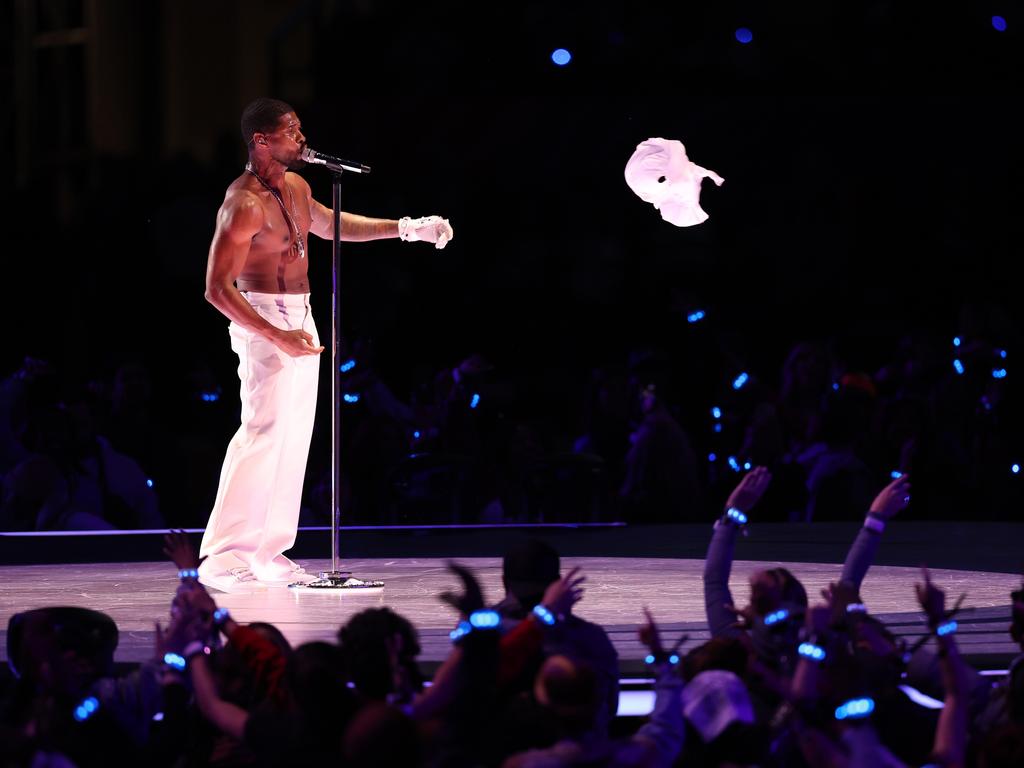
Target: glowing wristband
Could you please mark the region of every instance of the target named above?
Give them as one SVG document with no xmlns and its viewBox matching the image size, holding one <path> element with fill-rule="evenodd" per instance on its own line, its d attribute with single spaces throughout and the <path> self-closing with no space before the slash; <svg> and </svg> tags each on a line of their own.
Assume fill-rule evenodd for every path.
<svg viewBox="0 0 1024 768">
<path fill-rule="evenodd" d="M 467 621 L 460 621 L 456 628 L 449 633 L 450 638 L 452 642 L 456 642 L 470 633 L 474 627 Z"/>
<path fill-rule="evenodd" d="M 867 609 L 864 603 L 851 603 L 846 606 L 846 613 L 851 614 L 863 614 L 867 613 Z"/>
<path fill-rule="evenodd" d="M 216 626 L 221 627 L 224 623 L 230 619 L 230 612 L 225 608 L 217 608 L 213 614 L 213 621 Z"/>
<path fill-rule="evenodd" d="M 645 658 L 645 664 L 652 665 L 656 663 L 668 663 L 674 665 L 679 663 L 680 657 L 676 653 L 668 654 L 663 653 L 659 654 L 648 654 Z"/>
<path fill-rule="evenodd" d="M 183 569 L 179 570 L 178 575 L 179 579 L 183 580 L 190 579 L 198 579 L 198 573 L 197 569 Z"/>
<path fill-rule="evenodd" d="M 533 608 L 533 614 L 539 618 L 546 626 L 553 626 L 556 622 L 556 618 L 552 612 L 542 605 L 539 604 Z"/>
<path fill-rule="evenodd" d="M 767 626 L 772 626 L 788 618 L 789 614 L 788 610 L 784 609 L 780 609 L 768 614 L 764 618 L 764 624 Z"/>
<path fill-rule="evenodd" d="M 83 700 L 76 707 L 74 711 L 74 719 L 78 722 L 83 722 L 90 718 L 99 708 L 99 703 L 95 696 L 89 696 Z"/>
<path fill-rule="evenodd" d="M 163 661 L 169 667 L 178 671 L 184 671 L 186 664 L 186 660 L 184 656 L 171 652 L 165 653 Z"/>
<path fill-rule="evenodd" d="M 939 625 L 935 629 L 935 634 L 940 637 L 946 636 L 955 632 L 956 632 L 958 625 L 954 619 Z"/>
<path fill-rule="evenodd" d="M 497 611 L 489 610 L 479 610 L 472 613 L 469 618 L 469 622 L 474 629 L 493 629 L 498 627 L 501 622 L 501 618 Z"/>
<path fill-rule="evenodd" d="M 798 654 L 803 657 L 815 662 L 822 662 L 826 657 L 826 651 L 821 647 L 809 642 L 803 642 L 798 647 Z"/>
<path fill-rule="evenodd" d="M 845 702 L 835 709 L 835 719 L 839 720 L 858 719 L 866 717 L 875 709 L 875 702 L 869 697 L 851 699 Z"/>
<path fill-rule="evenodd" d="M 748 518 L 746 514 L 737 508 L 731 507 L 726 510 L 724 517 L 725 520 L 729 521 L 741 526 L 746 524 L 748 522 Z"/>
</svg>

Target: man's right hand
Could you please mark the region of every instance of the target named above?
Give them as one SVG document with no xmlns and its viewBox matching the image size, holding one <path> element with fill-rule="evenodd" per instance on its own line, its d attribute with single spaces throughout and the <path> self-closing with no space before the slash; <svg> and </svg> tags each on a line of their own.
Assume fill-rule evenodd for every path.
<svg viewBox="0 0 1024 768">
<path fill-rule="evenodd" d="M 291 356 L 296 357 L 307 355 L 317 355 L 324 351 L 325 346 L 313 346 L 313 335 L 301 329 L 294 330 L 279 330 L 271 339 L 274 344 Z"/>
</svg>

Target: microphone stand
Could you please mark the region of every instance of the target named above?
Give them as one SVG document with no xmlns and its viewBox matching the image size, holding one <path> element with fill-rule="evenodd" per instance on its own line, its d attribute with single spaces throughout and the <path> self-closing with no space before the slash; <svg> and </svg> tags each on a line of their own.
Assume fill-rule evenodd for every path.
<svg viewBox="0 0 1024 768">
<path fill-rule="evenodd" d="M 332 420 L 331 442 L 332 452 L 332 473 L 331 496 L 332 515 L 331 526 L 331 568 L 327 571 L 321 571 L 317 580 L 305 585 L 297 584 L 291 586 L 323 590 L 379 589 L 384 587 L 384 582 L 377 580 L 365 580 L 354 577 L 350 571 L 344 571 L 339 569 L 339 543 L 341 480 L 340 452 L 341 418 L 340 400 L 341 396 L 341 373 L 339 355 L 341 340 L 341 308 L 339 284 L 340 244 L 341 227 L 340 188 L 342 170 L 341 166 L 329 168 L 332 176 L 333 232 L 332 255 L 332 345 L 331 354 L 332 376 L 331 398 Z M 368 167 L 362 172 L 370 172 Z"/>
</svg>

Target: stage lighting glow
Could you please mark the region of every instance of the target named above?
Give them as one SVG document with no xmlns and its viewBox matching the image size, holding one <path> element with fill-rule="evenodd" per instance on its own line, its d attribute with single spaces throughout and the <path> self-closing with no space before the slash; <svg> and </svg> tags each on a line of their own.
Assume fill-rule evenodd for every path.
<svg viewBox="0 0 1024 768">
<path fill-rule="evenodd" d="M 1007 352 L 1004 348 L 998 351 L 998 353 L 1000 358 L 1005 359 L 1007 358 Z"/>
<path fill-rule="evenodd" d="M 902 474 L 899 470 L 895 470 L 891 472 L 891 478 L 894 479 L 898 479 L 903 476 L 902 475 Z"/>
<path fill-rule="evenodd" d="M 147 487 L 153 488 L 153 480 L 151 479 L 147 479 L 146 482 Z"/>
<path fill-rule="evenodd" d="M 958 347 L 961 345 L 961 339 L 958 335 L 953 338 L 953 346 Z"/>
<path fill-rule="evenodd" d="M 715 405 L 711 410 L 712 417 L 716 419 L 720 419 L 722 415 L 721 409 Z"/>
<path fill-rule="evenodd" d="M 721 433 L 722 431 L 722 424 L 720 423 L 715 423 L 713 427 L 713 431 L 716 433 Z"/>
<path fill-rule="evenodd" d="M 743 44 L 751 42 L 753 37 L 752 32 L 749 28 L 744 27 L 736 28 L 735 35 L 736 40 Z"/>
<path fill-rule="evenodd" d="M 567 49 L 559 48 L 551 53 L 551 58 L 554 63 L 559 66 L 565 66 L 571 61 L 572 55 Z"/>
<path fill-rule="evenodd" d="M 1011 472 L 1014 474 L 1019 474 L 1020 470 L 1020 466 L 1018 463 L 1014 463 L 1011 467 Z"/>
<path fill-rule="evenodd" d="M 1001 32 L 1006 30 L 1007 26 L 1007 22 L 1003 17 L 996 15 L 991 18 L 992 25 L 996 30 Z"/>
<path fill-rule="evenodd" d="M 714 463 L 717 459 L 717 455 L 714 453 L 710 453 L 708 456 L 708 461 Z"/>
</svg>

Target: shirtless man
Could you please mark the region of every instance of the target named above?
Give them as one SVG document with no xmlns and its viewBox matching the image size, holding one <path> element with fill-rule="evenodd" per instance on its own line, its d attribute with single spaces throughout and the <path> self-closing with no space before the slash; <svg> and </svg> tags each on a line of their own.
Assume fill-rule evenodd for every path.
<svg viewBox="0 0 1024 768">
<path fill-rule="evenodd" d="M 228 445 L 214 506 L 201 544 L 200 582 L 227 591 L 239 586 L 282 585 L 314 579 L 284 554 L 295 542 L 305 470 L 313 426 L 322 346 L 311 314 L 306 247 L 308 234 L 333 240 L 333 211 L 312 198 L 308 182 L 292 171 L 305 166 L 300 156 L 305 144 L 300 121 L 292 106 L 274 99 L 258 98 L 246 107 L 241 118 L 242 136 L 248 147 L 249 162 L 241 175 L 228 188 L 218 215 L 208 258 L 205 298 L 228 318 L 232 348 L 239 358 L 241 426 Z M 401 237 L 405 241 L 425 240 L 443 248 L 454 234 L 447 220 L 435 216 L 401 220 L 377 219 L 341 212 L 341 240 L 352 242 Z"/>
</svg>

